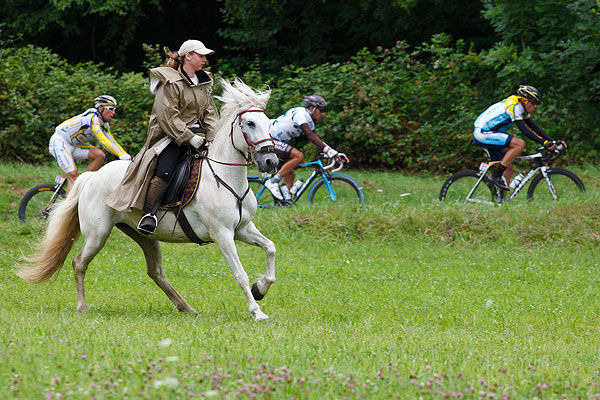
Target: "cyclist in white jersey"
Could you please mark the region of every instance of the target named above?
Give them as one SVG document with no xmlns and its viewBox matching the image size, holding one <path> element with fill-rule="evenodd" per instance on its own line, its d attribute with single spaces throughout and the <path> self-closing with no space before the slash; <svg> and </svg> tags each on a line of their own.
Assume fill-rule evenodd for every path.
<svg viewBox="0 0 600 400">
<path fill-rule="evenodd" d="M 504 190 L 509 190 L 508 184 L 514 172 L 512 165 L 514 161 L 524 150 L 525 142 L 521 139 L 505 132 L 515 124 L 524 135 L 530 139 L 543 145 L 550 150 L 554 150 L 556 146 L 552 138 L 545 133 L 543 129 L 536 124 L 531 117 L 535 111 L 540 100 L 540 95 L 537 89 L 532 86 L 520 85 L 515 94 L 491 106 L 482 113 L 474 122 L 473 142 L 477 145 L 486 148 L 492 161 L 502 160 L 492 174 L 491 179 L 495 185 Z M 561 141 L 561 142 L 566 149 L 566 143 Z"/>
<path fill-rule="evenodd" d="M 270 129 L 270 134 L 274 141 L 275 152 L 280 159 L 280 170 L 264 184 L 271 192 L 276 199 L 285 202 L 291 200 L 289 190 L 294 183 L 295 174 L 293 169 L 304 160 L 304 154 L 300 151 L 287 143 L 291 139 L 304 135 L 312 142 L 329 158 L 338 158 L 345 162 L 350 162 L 346 155 L 335 150 L 321 140 L 315 132 L 315 122 L 322 119 L 327 103 L 321 96 L 313 95 L 304 97 L 304 107 L 294 107 L 281 116 L 271 122 Z M 280 187 L 280 182 L 283 177 L 285 184 Z"/>
<path fill-rule="evenodd" d="M 68 181 L 67 194 L 78 176 L 75 160 L 91 160 L 86 169 L 88 171 L 96 171 L 101 167 L 107 155 L 100 149 L 87 143 L 88 140 L 95 136 L 102 146 L 121 160 L 131 160 L 132 158 L 116 141 L 111 133 L 109 123 L 116 113 L 117 102 L 114 97 L 107 95 L 101 95 L 94 100 L 94 107 L 61 123 L 56 128 L 54 133 L 49 142 L 49 151 L 57 161 L 60 167 L 65 174 Z"/>
</svg>

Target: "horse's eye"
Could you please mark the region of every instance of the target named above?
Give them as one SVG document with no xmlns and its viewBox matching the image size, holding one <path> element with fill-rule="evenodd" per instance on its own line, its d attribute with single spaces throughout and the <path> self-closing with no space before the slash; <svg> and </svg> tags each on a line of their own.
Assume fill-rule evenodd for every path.
<svg viewBox="0 0 600 400">
<path fill-rule="evenodd" d="M 255 126 L 255 122 L 253 121 L 248 121 L 247 123 L 250 128 L 254 128 Z"/>
</svg>

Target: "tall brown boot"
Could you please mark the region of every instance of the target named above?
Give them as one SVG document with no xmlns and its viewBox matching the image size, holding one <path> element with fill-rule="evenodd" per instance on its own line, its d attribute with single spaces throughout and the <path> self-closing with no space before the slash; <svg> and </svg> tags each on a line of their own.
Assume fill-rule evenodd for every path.
<svg viewBox="0 0 600 400">
<path fill-rule="evenodd" d="M 143 210 L 145 214 L 140 220 L 137 228 L 141 233 L 149 235 L 153 233 L 156 229 L 158 221 L 154 213 L 160 204 L 156 204 L 161 201 L 163 194 L 167 187 L 167 182 L 158 177 L 153 177 L 150 182 L 146 196 Z"/>
</svg>

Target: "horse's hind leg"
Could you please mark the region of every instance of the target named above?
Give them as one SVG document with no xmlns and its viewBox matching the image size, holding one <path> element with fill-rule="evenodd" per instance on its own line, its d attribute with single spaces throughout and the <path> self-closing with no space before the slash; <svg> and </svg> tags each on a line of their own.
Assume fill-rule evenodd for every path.
<svg viewBox="0 0 600 400">
<path fill-rule="evenodd" d="M 249 222 L 245 227 L 236 232 L 235 239 L 253 245 L 261 247 L 265 251 L 267 260 L 267 267 L 265 275 L 262 275 L 252 287 L 252 294 L 256 300 L 261 300 L 268 291 L 270 287 L 275 281 L 275 262 L 276 248 L 273 242 L 262 234 L 255 226 L 253 222 Z"/>
<path fill-rule="evenodd" d="M 77 311 L 82 312 L 87 312 L 88 308 L 85 299 L 84 281 L 85 275 L 88 265 L 105 244 L 108 235 L 90 235 L 85 237 L 84 244 L 82 248 L 72 262 L 74 272 L 74 276 L 76 284 L 77 302 Z"/>
<path fill-rule="evenodd" d="M 186 301 L 172 286 L 167 279 L 162 266 L 162 258 L 160 246 L 158 241 L 150 239 L 142 235 L 132 228 L 123 224 L 117 224 L 117 227 L 139 244 L 143 251 L 146 260 L 147 268 L 147 273 L 153 280 L 164 292 L 171 301 L 172 301 L 179 311 L 197 314 L 199 313 L 189 305 Z"/>
</svg>

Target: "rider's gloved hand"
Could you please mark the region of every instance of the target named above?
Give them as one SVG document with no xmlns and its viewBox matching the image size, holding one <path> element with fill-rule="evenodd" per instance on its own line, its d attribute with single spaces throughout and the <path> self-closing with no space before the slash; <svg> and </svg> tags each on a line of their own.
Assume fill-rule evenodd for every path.
<svg viewBox="0 0 600 400">
<path fill-rule="evenodd" d="M 132 160 L 132 156 L 126 153 L 124 153 L 119 156 L 120 161 L 121 160 L 125 160 L 130 161 Z"/>
<path fill-rule="evenodd" d="M 204 138 L 200 136 L 196 135 L 194 135 L 189 141 L 190 145 L 196 149 L 200 148 L 204 142 Z"/>
<path fill-rule="evenodd" d="M 546 140 L 543 144 L 544 148 L 548 150 L 554 150 L 555 148 L 555 142 L 551 140 Z"/>
<path fill-rule="evenodd" d="M 332 148 L 328 146 L 326 146 L 323 150 L 324 153 L 327 158 L 333 158 L 337 156 L 339 154 L 338 151 L 337 151 Z"/>
</svg>

